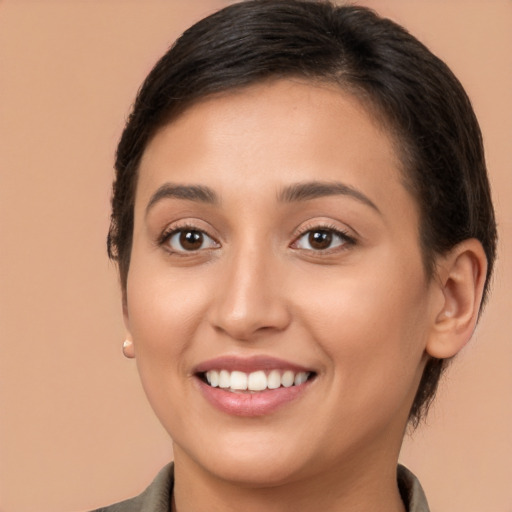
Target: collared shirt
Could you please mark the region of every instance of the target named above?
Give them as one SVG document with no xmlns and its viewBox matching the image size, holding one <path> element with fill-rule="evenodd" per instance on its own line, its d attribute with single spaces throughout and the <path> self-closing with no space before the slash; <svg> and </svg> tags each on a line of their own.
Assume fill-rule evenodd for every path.
<svg viewBox="0 0 512 512">
<path fill-rule="evenodd" d="M 134 498 L 123 501 L 119 503 L 92 511 L 93 512 L 170 512 L 171 508 L 171 500 L 174 481 L 174 471 L 173 464 L 171 463 L 161 470 L 155 479 L 143 493 Z M 425 495 L 421 486 L 418 480 L 408 469 L 403 466 L 399 465 L 397 471 L 397 477 L 400 493 L 408 512 L 430 512 Z"/>
</svg>

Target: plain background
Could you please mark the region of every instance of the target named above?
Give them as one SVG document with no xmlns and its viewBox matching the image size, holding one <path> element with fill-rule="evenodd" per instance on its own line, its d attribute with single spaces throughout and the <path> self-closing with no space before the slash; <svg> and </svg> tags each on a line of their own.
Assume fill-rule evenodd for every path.
<svg viewBox="0 0 512 512">
<path fill-rule="evenodd" d="M 33 0 L 0 0 L 0 512 L 69 512 L 89 509 L 139 493 L 171 457 L 170 441 L 148 406 L 138 381 L 134 362 L 124 359 L 120 351 L 124 335 L 115 267 L 106 258 L 105 237 L 108 225 L 110 187 L 115 146 L 139 84 L 159 56 L 188 25 L 228 2 L 208 0 Z M 512 346 L 511 342 L 512 204 L 512 2 L 508 0 L 369 0 L 361 2 L 402 23 L 452 67 L 471 97 L 483 131 L 501 238 L 492 299 L 470 344 L 457 359 L 444 382 L 427 424 L 405 441 L 402 459 L 420 477 L 434 512 L 512 512 Z"/>
</svg>

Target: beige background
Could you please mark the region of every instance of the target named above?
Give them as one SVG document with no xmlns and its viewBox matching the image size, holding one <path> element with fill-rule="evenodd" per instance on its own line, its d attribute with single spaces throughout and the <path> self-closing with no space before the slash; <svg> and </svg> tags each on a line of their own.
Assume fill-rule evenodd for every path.
<svg viewBox="0 0 512 512">
<path fill-rule="evenodd" d="M 0 512 L 57 512 L 85 510 L 138 493 L 171 456 L 170 442 L 151 412 L 138 383 L 134 363 L 121 357 L 123 330 L 115 270 L 107 260 L 104 241 L 108 223 L 113 152 L 134 94 L 153 63 L 185 27 L 227 1 L 69 0 L 3 0 L 0 8 Z M 492 300 L 472 341 L 450 371 L 428 423 L 406 441 L 402 459 L 418 474 L 426 489 L 433 511 L 468 512 L 512 512 L 512 350 L 511 337 L 512 295 L 510 291 L 512 267 L 512 2 L 508 0 L 370 0 L 362 2 L 399 21 L 448 62 L 466 87 L 472 99 L 483 130 L 501 234 L 500 253 Z"/>
</svg>

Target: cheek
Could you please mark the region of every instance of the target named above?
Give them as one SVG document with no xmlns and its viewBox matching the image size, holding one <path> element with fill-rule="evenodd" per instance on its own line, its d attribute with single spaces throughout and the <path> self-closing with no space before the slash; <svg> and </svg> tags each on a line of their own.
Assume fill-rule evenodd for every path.
<svg viewBox="0 0 512 512">
<path fill-rule="evenodd" d="M 302 297 L 302 310 L 308 329 L 329 359 L 335 387 L 342 390 L 343 398 L 353 403 L 378 405 L 384 401 L 396 401 L 395 406 L 414 393 L 422 367 L 422 361 L 428 328 L 428 300 L 422 266 L 398 265 L 391 260 L 388 265 L 363 265 L 358 272 L 340 270 L 337 275 L 328 279 L 317 276 L 308 288 L 312 291 L 307 294 L 295 294 Z"/>
<path fill-rule="evenodd" d="M 151 366 L 151 371 L 164 367 L 167 372 L 169 366 L 178 367 L 180 372 L 185 370 L 180 367 L 188 363 L 182 356 L 192 339 L 208 306 L 208 295 L 203 281 L 196 270 L 195 274 L 184 272 L 171 272 L 167 264 L 153 261 L 144 266 L 138 264 L 137 258 L 134 258 L 133 270 L 129 275 L 127 287 L 127 307 L 129 330 L 133 337 L 139 369 L 144 370 L 145 366 Z"/>
<path fill-rule="evenodd" d="M 159 265 L 157 261 L 142 267 L 136 259 L 132 272 L 129 276 L 127 290 L 129 327 L 134 342 L 137 366 L 143 388 L 155 413 L 169 433 L 176 434 L 187 428 L 184 422 L 187 416 L 174 413 L 189 409 L 191 387 L 187 386 L 190 375 L 192 346 L 197 339 L 207 305 L 206 289 L 201 279 L 170 272 L 168 265 Z"/>
</svg>

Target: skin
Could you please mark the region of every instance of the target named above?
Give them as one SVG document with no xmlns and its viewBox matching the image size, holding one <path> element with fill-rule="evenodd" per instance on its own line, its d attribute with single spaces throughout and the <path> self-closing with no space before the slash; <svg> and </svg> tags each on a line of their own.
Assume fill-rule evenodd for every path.
<svg viewBox="0 0 512 512">
<path fill-rule="evenodd" d="M 281 79 L 200 101 L 154 136 L 142 159 L 136 197 L 134 235 L 124 312 L 130 341 L 125 354 L 136 358 L 141 380 L 153 409 L 173 439 L 176 481 L 173 507 L 181 512 L 196 510 L 295 510 L 404 511 L 396 485 L 396 464 L 408 415 L 428 354 L 450 358 L 467 342 L 475 325 L 485 272 L 485 258 L 477 241 L 467 241 L 439 260 L 436 279 L 426 279 L 419 245 L 417 205 L 403 184 L 403 171 L 392 139 L 354 98 L 335 87 Z M 193 368 L 207 360 L 224 355 L 277 357 L 312 370 L 317 375 L 300 397 L 264 416 L 240 417 L 216 409 L 201 394 Z M 283 197 L 283 189 L 313 181 L 329 184 L 336 182 L 347 188 L 298 200 Z M 218 202 L 154 195 L 166 185 L 210 187 Z M 179 234 L 192 228 L 204 233 L 201 248 L 187 251 L 179 242 Z M 333 236 L 331 245 L 322 251 L 308 244 L 309 233 L 320 230 Z"/>
</svg>

